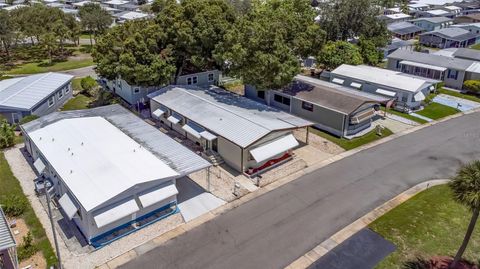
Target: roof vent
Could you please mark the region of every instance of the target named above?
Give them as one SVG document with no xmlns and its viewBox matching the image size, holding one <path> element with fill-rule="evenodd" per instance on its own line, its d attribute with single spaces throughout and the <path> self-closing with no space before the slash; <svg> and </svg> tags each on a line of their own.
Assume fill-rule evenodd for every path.
<svg viewBox="0 0 480 269">
<path fill-rule="evenodd" d="M 84 142 L 81 142 L 82 147 L 84 144 Z"/>
<path fill-rule="evenodd" d="M 71 155 L 72 156 L 75 154 L 72 152 Z"/>
<path fill-rule="evenodd" d="M 67 151 L 70 151 L 71 149 L 72 148 L 68 147 Z"/>
<path fill-rule="evenodd" d="M 52 138 L 52 142 L 54 142 L 54 138 Z"/>
<path fill-rule="evenodd" d="M 74 173 L 73 172 L 73 170 L 70 170 L 70 174 Z"/>
</svg>

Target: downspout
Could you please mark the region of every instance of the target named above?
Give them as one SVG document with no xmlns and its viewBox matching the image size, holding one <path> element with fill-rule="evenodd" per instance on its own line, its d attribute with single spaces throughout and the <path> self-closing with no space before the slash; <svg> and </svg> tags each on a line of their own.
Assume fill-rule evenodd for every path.
<svg viewBox="0 0 480 269">
<path fill-rule="evenodd" d="M 244 166 L 244 151 L 245 149 L 241 147 L 240 146 L 241 152 L 241 173 L 243 174 L 245 169 Z"/>
</svg>

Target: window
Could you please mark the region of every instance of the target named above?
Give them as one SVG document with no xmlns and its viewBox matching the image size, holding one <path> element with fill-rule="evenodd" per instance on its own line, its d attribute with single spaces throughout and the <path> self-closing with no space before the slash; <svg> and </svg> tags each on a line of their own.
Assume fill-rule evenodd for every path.
<svg viewBox="0 0 480 269">
<path fill-rule="evenodd" d="M 63 88 L 61 91 L 60 89 L 57 93 L 58 99 L 62 99 L 63 97 Z"/>
<path fill-rule="evenodd" d="M 192 83 L 192 78 L 190 77 L 188 78 L 187 79 L 187 85 L 191 85 Z"/>
<path fill-rule="evenodd" d="M 397 60 L 396 63 L 396 68 L 399 69 L 400 67 L 400 60 Z"/>
<path fill-rule="evenodd" d="M 279 102 L 277 103 L 281 103 L 285 105 L 290 106 L 290 98 L 282 96 L 283 95 L 274 94 L 274 101 Z"/>
<path fill-rule="evenodd" d="M 192 84 L 197 84 L 198 77 L 196 76 L 195 75 L 192 79 Z"/>
<path fill-rule="evenodd" d="M 403 94 L 401 100 L 404 102 L 408 102 L 408 96 L 409 98 L 408 94 Z"/>
<path fill-rule="evenodd" d="M 140 93 L 140 88 L 136 87 L 135 89 L 134 87 L 134 93 L 136 94 Z"/>
<path fill-rule="evenodd" d="M 210 82 L 214 80 L 214 74 L 213 73 L 209 73 L 208 76 L 208 81 L 210 81 Z"/>
<path fill-rule="evenodd" d="M 309 111 L 313 111 L 313 107 L 314 107 L 312 103 L 307 102 L 303 101 L 302 104 L 302 108 L 305 110 Z"/>
<path fill-rule="evenodd" d="M 456 80 L 458 76 L 458 72 L 457 70 L 453 70 L 449 69 L 448 71 L 447 78 L 454 79 Z"/>
<path fill-rule="evenodd" d="M 257 97 L 263 99 L 265 99 L 265 91 L 257 91 Z"/>
<path fill-rule="evenodd" d="M 55 100 L 54 96 L 51 96 L 48 100 L 48 107 L 50 107 L 54 105 L 55 101 Z"/>
<path fill-rule="evenodd" d="M 71 85 L 68 85 L 65 89 L 65 93 L 66 93 L 70 92 L 71 88 Z"/>
</svg>

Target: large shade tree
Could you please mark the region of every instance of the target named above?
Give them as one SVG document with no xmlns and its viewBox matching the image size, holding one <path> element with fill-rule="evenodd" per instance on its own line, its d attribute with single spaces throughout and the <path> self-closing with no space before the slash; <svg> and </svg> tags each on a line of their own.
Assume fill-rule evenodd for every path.
<svg viewBox="0 0 480 269">
<path fill-rule="evenodd" d="M 78 14 L 81 21 L 81 24 L 84 30 L 88 31 L 90 35 L 90 44 L 93 45 L 92 34 L 95 39 L 99 33 L 102 33 L 112 24 L 113 20 L 110 14 L 103 8 L 99 4 L 95 3 L 88 3 L 81 7 Z"/>
<path fill-rule="evenodd" d="M 338 41 L 334 42 L 330 40 L 322 49 L 318 57 L 317 56 L 317 61 L 323 65 L 327 70 L 332 70 L 343 64 L 359 65 L 363 62 L 361 53 L 358 47 L 355 45 L 345 41 Z"/>
<path fill-rule="evenodd" d="M 272 0 L 268 1 L 256 1 L 252 3 L 251 10 L 237 21 L 234 28 L 227 32 L 225 40 L 217 46 L 215 53 L 218 63 L 222 65 L 224 70 L 233 75 L 242 78 L 245 83 L 253 85 L 258 89 L 270 89 L 282 87 L 290 83 L 294 76 L 300 72 L 300 58 L 317 54 L 323 45 L 324 33 L 314 21 L 316 14 L 309 0 Z"/>
<path fill-rule="evenodd" d="M 463 255 L 466 249 L 479 217 L 480 209 L 480 160 L 477 160 L 461 166 L 455 175 L 449 183 L 449 186 L 452 190 L 454 199 L 461 204 L 469 208 L 472 213 L 471 219 L 462 243 L 454 259 L 449 268 L 453 269 L 457 267 L 458 263 Z"/>
</svg>

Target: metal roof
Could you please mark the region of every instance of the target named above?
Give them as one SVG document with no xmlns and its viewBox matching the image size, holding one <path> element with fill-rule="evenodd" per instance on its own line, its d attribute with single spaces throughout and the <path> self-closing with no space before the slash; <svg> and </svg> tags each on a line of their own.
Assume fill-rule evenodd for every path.
<svg viewBox="0 0 480 269">
<path fill-rule="evenodd" d="M 244 148 L 255 142 L 271 132 L 278 130 L 291 129 L 313 125 L 313 122 L 308 121 L 260 103 L 215 87 L 204 89 L 194 86 L 179 86 L 171 85 L 149 95 L 151 99 L 165 106 L 195 122 L 209 130 Z"/>
<path fill-rule="evenodd" d="M 27 134 L 63 119 L 90 117 L 100 116 L 104 118 L 131 138 L 143 147 L 147 149 L 170 167 L 181 175 L 186 175 L 210 166 L 211 164 L 207 161 L 191 151 L 168 136 L 139 118 L 126 109 L 119 105 L 110 105 L 91 109 L 74 111 L 56 112 L 47 115 L 21 126 Z"/>
<path fill-rule="evenodd" d="M 333 74 L 350 78 L 390 88 L 402 90 L 410 92 L 417 92 L 422 89 L 423 89 L 431 83 L 423 79 L 405 76 L 401 75 L 400 72 L 379 68 L 363 65 L 356 66 L 344 64 L 332 71 L 332 75 Z"/>
<path fill-rule="evenodd" d="M 471 32 L 465 29 L 457 27 L 450 27 L 448 28 L 444 28 L 424 33 L 420 34 L 421 36 L 428 35 L 433 35 L 438 36 L 443 38 L 457 41 L 461 41 L 468 40 L 473 38 L 477 38 L 479 35 Z"/>
<path fill-rule="evenodd" d="M 474 62 L 470 60 L 456 58 L 439 55 L 425 53 L 412 51 L 408 50 L 402 50 L 398 49 L 386 57 L 388 58 L 405 60 L 438 66 L 464 71 L 468 69 Z"/>
<path fill-rule="evenodd" d="M 23 110 L 30 110 L 60 88 L 71 81 L 74 77 L 71 75 L 56 73 L 46 73 L 42 74 L 33 75 L 21 78 L 16 78 L 4 80 L 0 82 L 0 107 L 11 108 L 15 108 Z"/>
<path fill-rule="evenodd" d="M 453 53 L 453 57 L 467 59 L 476 61 L 480 61 L 480 52 L 479 50 L 464 48 L 459 48 Z"/>
<path fill-rule="evenodd" d="M 407 22 L 399 22 L 395 23 L 392 23 L 387 25 L 387 27 L 389 31 L 394 33 L 400 35 L 415 33 L 424 31 L 424 29 L 411 23 Z"/>
<path fill-rule="evenodd" d="M 445 17 L 424 17 L 415 19 L 411 20 L 408 21 L 412 22 L 421 21 L 425 21 L 436 24 L 441 23 L 453 21 L 451 18 Z"/>
<path fill-rule="evenodd" d="M 16 246 L 16 243 L 14 238 L 9 227 L 9 225 L 3 211 L 0 206 L 0 251 L 3 250 Z"/>
</svg>

